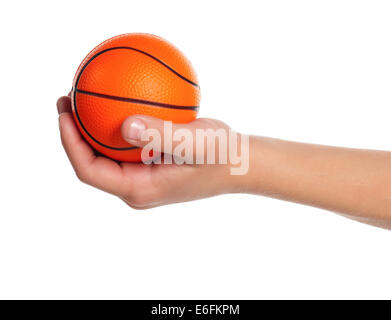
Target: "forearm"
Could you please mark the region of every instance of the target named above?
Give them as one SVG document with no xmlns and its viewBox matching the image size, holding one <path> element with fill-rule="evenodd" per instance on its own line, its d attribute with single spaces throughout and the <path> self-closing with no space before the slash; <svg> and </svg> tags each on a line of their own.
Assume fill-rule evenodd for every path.
<svg viewBox="0 0 391 320">
<path fill-rule="evenodd" d="M 310 205 L 340 213 L 364 222 L 390 228 L 391 224 L 391 152 L 349 149 L 283 141 L 275 139 L 260 137 L 250 137 L 250 169 L 247 175 L 242 178 L 244 191 Z"/>
</svg>

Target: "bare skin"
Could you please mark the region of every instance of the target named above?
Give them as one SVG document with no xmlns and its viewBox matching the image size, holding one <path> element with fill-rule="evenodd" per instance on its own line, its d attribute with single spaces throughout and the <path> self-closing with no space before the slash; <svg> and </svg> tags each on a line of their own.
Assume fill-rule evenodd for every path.
<svg viewBox="0 0 391 320">
<path fill-rule="evenodd" d="M 81 136 L 74 122 L 71 112 L 70 97 L 61 97 L 57 103 L 62 144 L 79 179 L 83 182 L 117 196 L 134 209 L 145 209 L 172 203 L 188 201 L 228 193 L 248 193 L 272 197 L 314 206 L 336 212 L 358 221 L 385 228 L 391 229 L 391 152 L 340 148 L 292 142 L 263 137 L 250 136 L 250 171 L 244 176 L 230 176 L 230 165 L 150 165 L 130 163 L 119 163 L 96 154 Z M 122 127 L 123 138 L 131 144 L 142 147 L 147 143 L 139 140 L 139 130 L 143 128 L 154 128 L 162 132 L 162 120 L 141 115 L 130 117 L 125 120 Z M 216 128 L 230 129 L 227 125 L 217 120 L 209 119 L 198 119 L 189 124 L 174 125 L 172 129 L 186 128 L 193 131 L 197 128 Z"/>
</svg>

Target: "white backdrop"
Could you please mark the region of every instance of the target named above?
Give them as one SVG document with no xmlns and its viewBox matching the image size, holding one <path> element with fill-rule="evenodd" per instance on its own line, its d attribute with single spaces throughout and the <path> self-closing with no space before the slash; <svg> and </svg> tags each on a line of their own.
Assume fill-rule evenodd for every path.
<svg viewBox="0 0 391 320">
<path fill-rule="evenodd" d="M 93 47 L 109 37 L 126 32 L 146 32 L 162 36 L 176 45 L 189 57 L 198 73 L 202 96 L 200 116 L 219 118 L 241 132 L 299 141 L 361 148 L 390 149 L 391 63 L 391 5 L 388 1 L 72 1 L 4 1 L 0 5 L 1 50 L 1 121 L 0 280 L 0 298 L 184 298 L 391 298 L 391 232 L 358 223 L 318 209 L 250 195 L 227 195 L 204 200 L 135 212 L 115 197 L 79 183 L 60 144 L 55 102 L 58 96 L 68 94 L 77 65 Z"/>
</svg>

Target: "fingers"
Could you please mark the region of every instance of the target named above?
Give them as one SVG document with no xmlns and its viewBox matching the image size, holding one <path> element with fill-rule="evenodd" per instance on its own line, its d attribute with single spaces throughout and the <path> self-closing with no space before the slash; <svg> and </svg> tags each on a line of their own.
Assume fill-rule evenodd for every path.
<svg viewBox="0 0 391 320">
<path fill-rule="evenodd" d="M 92 163 L 95 158 L 94 152 L 82 138 L 74 122 L 71 114 L 67 112 L 60 113 L 59 122 L 61 137 L 61 139 L 63 146 L 72 165 L 76 173 L 81 180 L 86 179 L 86 173 L 89 169 L 88 168 Z"/>
<path fill-rule="evenodd" d="M 70 96 L 63 96 L 59 98 L 57 102 L 57 106 L 58 114 L 61 115 L 61 114 L 66 112 L 70 113 L 72 111 L 71 108 L 71 99 L 68 97 Z"/>
<path fill-rule="evenodd" d="M 78 178 L 83 182 L 108 192 L 119 195 L 124 193 L 124 184 L 122 180 L 122 168 L 115 162 L 103 157 L 96 157 L 93 150 L 82 137 L 73 119 L 70 108 L 70 97 L 62 97 L 57 101 L 57 106 L 59 114 L 59 124 L 62 144 Z"/>
<path fill-rule="evenodd" d="M 59 98 L 57 102 L 57 107 L 59 115 L 59 123 L 62 143 L 67 154 L 74 168 L 77 173 L 83 168 L 91 164 L 95 157 L 93 151 L 82 138 L 73 120 L 71 112 L 71 101 L 68 96 L 64 96 Z"/>
</svg>

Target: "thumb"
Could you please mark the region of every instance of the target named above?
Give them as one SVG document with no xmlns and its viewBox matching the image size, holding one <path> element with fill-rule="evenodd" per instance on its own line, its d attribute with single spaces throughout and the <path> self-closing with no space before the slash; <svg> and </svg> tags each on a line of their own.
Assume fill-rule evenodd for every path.
<svg viewBox="0 0 391 320">
<path fill-rule="evenodd" d="M 156 118 L 143 115 L 136 115 L 128 117 L 123 123 L 121 130 L 123 139 L 131 144 L 142 148 L 150 142 L 149 137 L 151 135 L 152 131 L 160 136 L 160 144 L 155 145 L 156 151 L 164 153 L 170 153 L 174 155 L 172 151 L 173 149 L 175 152 L 177 146 L 181 143 L 181 147 L 191 149 L 194 155 L 196 152 L 200 151 L 196 145 L 196 130 L 200 130 L 204 129 L 206 131 L 212 129 L 212 131 L 219 129 L 228 130 L 228 126 L 218 120 L 201 118 L 185 124 L 172 123 L 171 121 L 166 121 Z M 202 150 L 207 147 L 206 145 L 201 147 Z"/>
<path fill-rule="evenodd" d="M 131 144 L 139 147 L 143 147 L 149 143 L 149 137 L 153 132 L 160 135 L 161 140 L 161 144 L 156 146 L 160 152 L 164 152 L 164 142 L 171 142 L 174 149 L 180 142 L 176 141 L 172 141 L 173 137 L 172 136 L 175 131 L 179 129 L 188 129 L 192 133 L 194 133 L 195 129 L 196 120 L 187 124 L 177 124 L 157 118 L 143 115 L 136 115 L 128 117 L 123 123 L 121 130 L 124 140 Z"/>
</svg>

